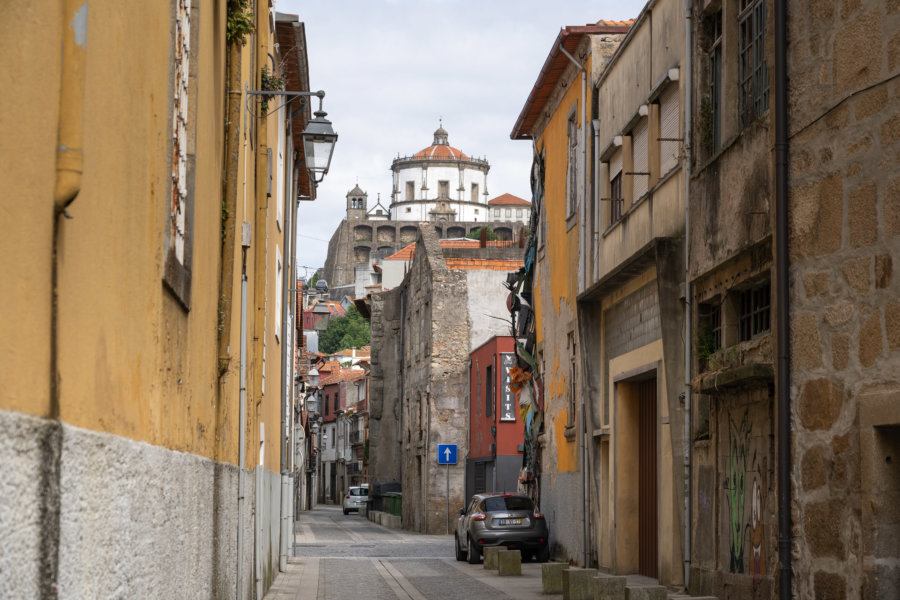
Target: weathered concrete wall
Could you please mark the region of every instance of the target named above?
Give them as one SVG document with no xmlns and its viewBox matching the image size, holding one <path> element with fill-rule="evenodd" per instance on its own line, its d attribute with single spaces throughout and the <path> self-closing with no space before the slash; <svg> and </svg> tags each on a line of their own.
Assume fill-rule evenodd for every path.
<svg viewBox="0 0 900 600">
<path fill-rule="evenodd" d="M 0 513 L 6 549 L 0 556 L 4 576 L 0 581 L 0 596 L 12 598 L 38 597 L 41 540 L 54 533 L 59 539 L 59 598 L 103 597 L 236 597 L 237 469 L 208 459 L 110 435 L 62 425 L 60 518 L 51 532 L 52 524 L 41 525 L 41 474 L 47 467 L 35 442 L 50 422 L 20 413 L 0 410 L 0 449 L 6 458 L 0 498 Z M 246 472 L 243 566 L 245 598 L 253 591 L 253 508 L 255 500 L 252 472 Z"/>
<path fill-rule="evenodd" d="M 802 599 L 819 597 L 875 599 L 900 596 L 900 519 L 896 518 L 900 499 L 900 381 L 900 279 L 895 275 L 900 251 L 900 108 L 900 54 L 900 14 L 895 3 L 874 0 L 850 5 L 789 3 L 790 142 L 789 212 L 790 216 L 792 390 L 795 398 L 792 408 L 794 505 L 794 592 Z"/>
<path fill-rule="evenodd" d="M 473 350 L 483 344 L 495 335 L 510 335 L 509 312 L 506 307 L 506 300 L 509 292 L 503 285 L 506 279 L 507 273 L 503 271 L 482 270 L 465 271 L 465 285 L 467 292 L 467 315 L 469 323 L 469 331 L 468 350 Z"/>
</svg>

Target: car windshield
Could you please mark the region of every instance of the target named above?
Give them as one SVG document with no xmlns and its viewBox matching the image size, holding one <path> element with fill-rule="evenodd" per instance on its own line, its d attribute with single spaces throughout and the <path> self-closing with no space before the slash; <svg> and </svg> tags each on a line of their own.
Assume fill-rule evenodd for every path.
<svg viewBox="0 0 900 600">
<path fill-rule="evenodd" d="M 532 510 L 533 506 L 532 502 L 528 497 L 514 496 L 506 497 L 490 497 L 485 500 L 485 507 L 487 512 L 509 511 L 520 510 Z"/>
<path fill-rule="evenodd" d="M 368 494 L 368 490 L 364 488 L 351 488 L 350 493 L 351 496 L 367 496 Z"/>
</svg>

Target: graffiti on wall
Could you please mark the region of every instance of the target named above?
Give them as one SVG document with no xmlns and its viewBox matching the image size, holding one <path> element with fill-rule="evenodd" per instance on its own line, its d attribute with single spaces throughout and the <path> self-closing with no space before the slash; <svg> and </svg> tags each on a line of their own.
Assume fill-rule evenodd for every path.
<svg viewBox="0 0 900 600">
<path fill-rule="evenodd" d="M 724 486 L 730 511 L 730 534 L 731 538 L 730 555 L 730 572 L 735 573 L 744 573 L 744 529 L 745 485 L 747 470 L 747 455 L 750 437 L 749 413 L 746 409 L 739 423 L 729 414 L 729 451 L 725 482 Z"/>
<path fill-rule="evenodd" d="M 729 509 L 730 557 L 730 573 L 751 573 L 754 589 L 758 588 L 760 581 L 766 574 L 765 532 L 764 523 L 764 501 L 766 494 L 766 457 L 760 457 L 755 448 L 751 448 L 751 423 L 749 411 L 746 407 L 739 419 L 732 415 L 728 415 L 729 429 L 728 454 L 725 483 L 726 499 Z M 749 492 L 749 515 L 746 509 L 746 501 Z"/>
<path fill-rule="evenodd" d="M 762 519 L 764 493 L 759 478 L 754 478 L 751 491 L 751 513 L 748 525 L 750 546 L 750 571 L 753 576 L 753 588 L 756 589 L 759 585 L 760 580 L 766 573 L 765 559 L 764 530 Z"/>
</svg>

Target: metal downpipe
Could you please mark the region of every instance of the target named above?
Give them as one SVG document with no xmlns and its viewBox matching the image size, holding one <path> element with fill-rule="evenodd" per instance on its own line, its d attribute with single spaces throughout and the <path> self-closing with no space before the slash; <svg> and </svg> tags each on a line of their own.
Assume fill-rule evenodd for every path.
<svg viewBox="0 0 900 600">
<path fill-rule="evenodd" d="M 247 246 L 243 246 L 241 289 L 240 356 L 239 452 L 238 493 L 237 567 L 236 590 L 236 600 L 241 600 L 242 596 L 243 529 L 243 515 L 245 495 L 244 469 L 246 437 L 246 404 L 247 382 L 247 292 L 248 282 L 246 272 L 246 256 Z"/>
<path fill-rule="evenodd" d="M 689 589 L 691 568 L 692 500 L 691 492 L 692 476 L 692 402 L 691 383 L 692 361 L 692 289 L 690 276 L 690 191 L 692 148 L 691 144 L 692 122 L 692 54 L 693 50 L 692 19 L 692 0 L 685 0 L 685 75 L 680 78 L 684 84 L 684 159 L 683 168 L 684 172 L 685 216 L 684 268 L 685 272 L 684 357 L 684 399 L 685 403 L 684 422 L 684 528 L 683 550 L 684 580 L 685 589 Z"/>
<path fill-rule="evenodd" d="M 788 143 L 787 120 L 787 4 L 785 0 L 774 0 L 775 58 L 775 258 L 776 277 L 777 361 L 776 396 L 777 400 L 778 498 L 779 599 L 788 600 L 792 597 L 791 512 L 791 439 L 790 363 L 789 359 L 790 345 L 788 222 Z"/>
</svg>

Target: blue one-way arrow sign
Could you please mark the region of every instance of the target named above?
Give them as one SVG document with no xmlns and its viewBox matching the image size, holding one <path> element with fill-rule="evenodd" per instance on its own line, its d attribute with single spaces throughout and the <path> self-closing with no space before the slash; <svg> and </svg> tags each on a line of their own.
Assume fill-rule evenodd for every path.
<svg viewBox="0 0 900 600">
<path fill-rule="evenodd" d="M 438 464 L 457 464 L 457 445 L 453 444 L 438 444 Z"/>
</svg>

